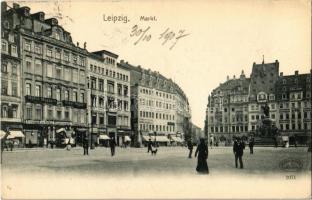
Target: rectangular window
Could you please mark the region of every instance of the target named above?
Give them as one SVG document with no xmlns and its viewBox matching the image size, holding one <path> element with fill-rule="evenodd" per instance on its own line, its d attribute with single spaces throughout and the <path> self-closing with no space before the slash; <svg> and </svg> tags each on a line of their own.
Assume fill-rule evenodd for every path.
<svg viewBox="0 0 312 200">
<path fill-rule="evenodd" d="M 7 68 L 7 64 L 6 63 L 2 63 L 1 68 L 1 72 L 6 73 L 8 72 Z"/>
<path fill-rule="evenodd" d="M 73 101 L 77 102 L 78 100 L 78 96 L 77 91 L 74 91 L 73 94 Z"/>
<path fill-rule="evenodd" d="M 47 87 L 47 98 L 52 98 L 52 87 Z"/>
<path fill-rule="evenodd" d="M 18 93 L 17 82 L 12 82 L 14 81 L 11 82 L 12 86 L 12 96 L 18 96 Z"/>
<path fill-rule="evenodd" d="M 69 52 L 66 52 L 65 50 L 64 55 L 64 60 L 68 62 L 69 62 Z"/>
<path fill-rule="evenodd" d="M 71 81 L 71 72 L 69 68 L 65 68 L 64 71 L 65 80 L 67 81 Z"/>
<path fill-rule="evenodd" d="M 12 73 L 13 75 L 17 75 L 17 66 L 18 65 L 14 64 L 12 66 Z"/>
<path fill-rule="evenodd" d="M 41 107 L 36 107 L 36 113 L 35 111 L 36 116 L 35 117 L 37 120 L 41 120 L 42 118 L 42 112 Z"/>
<path fill-rule="evenodd" d="M 70 119 L 69 112 L 70 111 L 65 111 L 64 115 L 65 113 L 65 119 L 68 120 Z"/>
<path fill-rule="evenodd" d="M 31 84 L 30 83 L 26 83 L 26 87 L 25 85 L 26 89 L 26 95 L 31 95 Z"/>
<path fill-rule="evenodd" d="M 48 112 L 48 117 L 47 115 L 48 119 L 52 120 L 53 119 L 54 119 L 53 109 L 50 109 L 49 107 Z"/>
<path fill-rule="evenodd" d="M 80 96 L 80 100 L 83 104 L 84 102 L 84 93 L 81 92 Z"/>
<path fill-rule="evenodd" d="M 77 69 L 73 69 L 72 73 L 73 71 L 73 81 L 74 83 L 78 83 L 78 70 Z"/>
<path fill-rule="evenodd" d="M 32 73 L 33 69 L 32 71 L 32 62 L 30 60 L 26 60 L 26 71 Z M 27 59 L 27 58 L 26 57 L 26 59 Z"/>
<path fill-rule="evenodd" d="M 69 92 L 70 91 L 66 90 L 64 92 L 64 100 L 69 101 Z"/>
<path fill-rule="evenodd" d="M 11 45 L 11 55 L 16 56 L 17 56 L 17 49 L 16 45 Z"/>
<path fill-rule="evenodd" d="M 46 54 L 48 57 L 52 57 L 52 47 L 47 47 L 47 51 Z"/>
<path fill-rule="evenodd" d="M 47 77 L 53 77 L 53 65 L 49 63 L 47 65 Z"/>
<path fill-rule="evenodd" d="M 109 93 L 112 93 L 113 95 L 114 91 L 114 82 L 108 82 L 107 87 L 109 88 L 107 88 Z"/>
<path fill-rule="evenodd" d="M 25 44 L 24 42 L 25 46 L 25 48 L 23 48 L 27 51 L 31 51 L 31 41 L 25 40 Z"/>
<path fill-rule="evenodd" d="M 6 80 L 2 78 L 1 81 L 1 94 L 4 95 L 8 95 L 8 80 Z"/>
<path fill-rule="evenodd" d="M 60 79 L 62 79 L 62 68 L 58 67 L 55 68 L 56 76 L 55 78 Z"/>
<path fill-rule="evenodd" d="M 26 118 L 28 119 L 32 119 L 32 107 L 30 106 L 26 108 Z"/>
<path fill-rule="evenodd" d="M 60 60 L 61 58 L 61 50 L 60 49 L 56 49 L 55 56 L 56 59 Z"/>
<path fill-rule="evenodd" d="M 35 96 L 40 97 L 41 95 L 41 86 L 40 85 L 36 85 L 35 90 Z"/>
<path fill-rule="evenodd" d="M 42 54 L 42 45 L 38 44 L 35 44 L 35 53 L 40 54 Z"/>
<path fill-rule="evenodd" d="M 56 100 L 59 101 L 61 100 L 61 91 L 58 87 L 56 90 Z"/>
<path fill-rule="evenodd" d="M 85 82 L 85 72 L 84 71 L 80 71 L 80 83 L 84 84 Z"/>
<path fill-rule="evenodd" d="M 35 73 L 41 75 L 42 75 L 42 61 L 40 60 L 35 60 Z"/>
<path fill-rule="evenodd" d="M 3 52 L 7 52 L 8 50 L 7 46 L 7 42 L 6 41 L 2 41 L 2 50 Z"/>
<path fill-rule="evenodd" d="M 76 64 L 77 64 L 77 55 L 73 55 L 73 63 Z"/>
<path fill-rule="evenodd" d="M 128 86 L 124 86 L 124 96 L 128 96 Z"/>
<path fill-rule="evenodd" d="M 57 119 L 62 119 L 62 111 L 58 110 L 57 113 Z"/>
</svg>

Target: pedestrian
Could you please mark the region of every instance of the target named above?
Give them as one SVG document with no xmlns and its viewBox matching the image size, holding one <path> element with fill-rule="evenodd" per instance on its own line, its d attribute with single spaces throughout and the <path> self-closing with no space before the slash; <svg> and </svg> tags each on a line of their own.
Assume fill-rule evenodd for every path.
<svg viewBox="0 0 312 200">
<path fill-rule="evenodd" d="M 68 140 L 66 149 L 69 151 L 71 150 L 71 148 L 70 137 Z"/>
<path fill-rule="evenodd" d="M 250 154 L 253 154 L 254 140 L 254 139 L 252 136 L 249 141 Z"/>
<path fill-rule="evenodd" d="M 297 142 L 298 138 L 296 133 L 294 136 L 294 145 L 296 149 L 297 147 Z"/>
<path fill-rule="evenodd" d="M 116 143 L 114 137 L 112 137 L 109 141 L 109 143 L 111 151 L 111 156 L 114 156 L 115 154 L 115 149 Z"/>
<path fill-rule="evenodd" d="M 208 154 L 208 147 L 205 142 L 205 139 L 203 138 L 201 138 L 199 143 L 195 152 L 195 156 L 196 158 L 198 154 L 198 160 L 196 170 L 198 173 L 207 174 L 209 173 L 209 170 L 207 162 Z"/>
<path fill-rule="evenodd" d="M 237 161 L 239 160 L 241 170 L 242 168 L 243 170 L 243 163 L 242 159 L 243 155 L 243 150 L 245 149 L 245 145 L 243 141 L 239 138 L 235 139 L 233 147 L 233 151 L 235 156 L 235 166 L 237 169 L 238 165 Z"/>
<path fill-rule="evenodd" d="M 274 137 L 274 145 L 276 149 L 278 146 L 278 144 L 277 137 Z"/>
<path fill-rule="evenodd" d="M 152 142 L 150 137 L 149 140 L 147 144 L 148 149 L 147 153 L 149 153 L 151 151 L 152 153 Z"/>
<path fill-rule="evenodd" d="M 193 139 L 189 139 L 187 143 L 188 148 L 189 150 L 189 154 L 188 158 L 192 158 L 193 145 L 192 140 Z"/>
<path fill-rule="evenodd" d="M 212 135 L 210 138 L 210 144 L 211 150 L 213 147 L 214 141 L 214 137 Z"/>
<path fill-rule="evenodd" d="M 84 155 L 88 155 L 89 142 L 87 137 L 85 137 L 83 141 L 83 143 Z"/>
</svg>

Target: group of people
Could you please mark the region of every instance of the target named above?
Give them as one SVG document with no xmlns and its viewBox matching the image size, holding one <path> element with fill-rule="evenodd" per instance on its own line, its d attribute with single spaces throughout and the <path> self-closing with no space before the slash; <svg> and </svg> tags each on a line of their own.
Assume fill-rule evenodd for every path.
<svg viewBox="0 0 312 200">
<path fill-rule="evenodd" d="M 195 152 L 195 157 L 197 157 L 197 164 L 196 171 L 199 173 L 204 174 L 208 174 L 209 170 L 207 161 L 208 157 L 208 147 L 206 143 L 204 138 L 201 138 Z M 245 147 L 245 143 L 241 138 L 237 137 L 234 141 L 233 146 L 233 151 L 235 159 L 235 167 L 238 168 L 238 164 L 239 162 L 239 166 L 242 170 L 244 168 L 243 161 L 243 154 Z M 189 153 L 188 158 L 192 158 L 193 147 L 193 143 L 191 139 L 187 141 L 187 146 L 189 150 Z M 254 153 L 253 149 L 254 145 L 254 138 L 250 138 L 249 142 L 250 154 Z"/>
<path fill-rule="evenodd" d="M 114 156 L 115 154 L 115 152 L 116 142 L 114 137 L 111 137 L 109 140 L 109 144 L 111 152 L 111 156 Z M 83 155 L 89 155 L 89 139 L 86 137 L 84 137 L 83 142 L 83 147 L 84 151 Z"/>
</svg>

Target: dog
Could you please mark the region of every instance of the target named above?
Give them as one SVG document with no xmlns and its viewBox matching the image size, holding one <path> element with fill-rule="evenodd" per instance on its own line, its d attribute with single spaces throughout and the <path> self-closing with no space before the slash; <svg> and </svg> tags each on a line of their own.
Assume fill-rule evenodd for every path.
<svg viewBox="0 0 312 200">
<path fill-rule="evenodd" d="M 151 155 L 156 155 L 158 150 L 157 148 L 153 147 L 152 146 Z"/>
</svg>

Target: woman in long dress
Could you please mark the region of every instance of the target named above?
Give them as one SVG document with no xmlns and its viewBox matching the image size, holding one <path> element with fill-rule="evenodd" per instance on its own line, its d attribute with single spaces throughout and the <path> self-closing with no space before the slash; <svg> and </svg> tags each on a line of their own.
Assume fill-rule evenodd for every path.
<svg viewBox="0 0 312 200">
<path fill-rule="evenodd" d="M 196 151 L 195 152 L 195 156 L 196 158 L 198 154 L 198 161 L 197 165 L 196 170 L 198 173 L 208 174 L 209 172 L 207 161 L 208 155 L 208 147 L 205 142 L 205 140 L 206 139 L 202 138 L 200 140 L 199 146 L 198 144 Z"/>
</svg>

